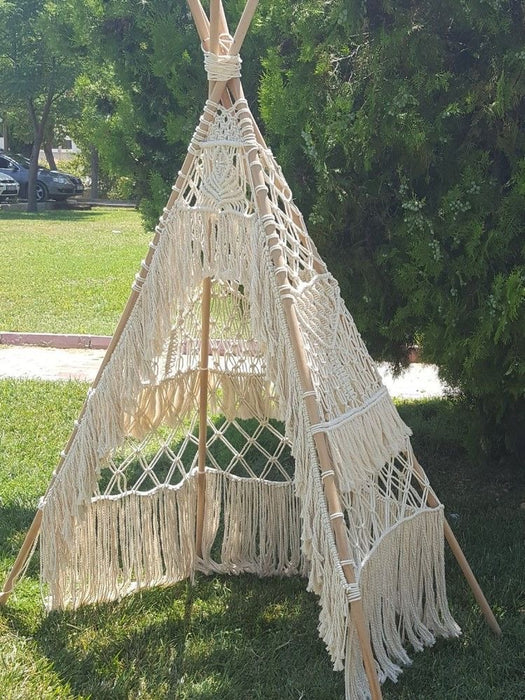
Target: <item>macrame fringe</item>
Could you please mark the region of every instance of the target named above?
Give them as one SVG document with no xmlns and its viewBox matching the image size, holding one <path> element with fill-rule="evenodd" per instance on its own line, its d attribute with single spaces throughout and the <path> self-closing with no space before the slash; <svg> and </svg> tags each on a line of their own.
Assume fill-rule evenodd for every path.
<svg viewBox="0 0 525 700">
<path fill-rule="evenodd" d="M 303 452 L 296 460 L 296 473 L 300 478 L 301 487 L 298 493 L 302 505 L 301 516 L 303 526 L 302 535 L 303 551 L 309 565 L 307 590 L 316 594 L 319 598 L 320 609 L 318 630 L 332 661 L 335 670 L 343 670 L 347 640 L 346 633 L 348 622 L 348 602 L 345 591 L 346 581 L 335 542 L 323 491 L 314 443 L 307 431 L 307 422 L 306 411 L 301 411 L 299 419 L 307 438 L 300 444 Z M 310 470 L 310 478 L 306 478 L 305 471 Z"/>
<path fill-rule="evenodd" d="M 286 576 L 305 573 L 306 563 L 301 553 L 300 538 L 301 529 L 299 503 L 294 493 L 293 482 L 271 482 L 266 480 L 241 478 L 212 469 L 206 469 L 205 522 L 203 536 L 203 556 L 196 568 L 206 573 L 221 573 L 238 574 L 244 572 L 265 576 L 277 575 Z"/>
<path fill-rule="evenodd" d="M 314 516 L 313 525 L 313 537 L 311 542 L 315 544 L 317 550 L 312 563 L 312 572 L 309 578 L 307 590 L 317 593 L 320 605 L 318 631 L 329 653 L 335 671 L 343 671 L 346 647 L 349 609 L 344 576 L 340 563 L 338 554 L 330 531 L 322 517 Z M 329 553 L 327 557 L 322 557 L 323 552 Z"/>
<path fill-rule="evenodd" d="M 358 580 L 362 595 L 365 618 L 368 622 L 372 647 L 377 664 L 380 682 L 389 679 L 395 682 L 402 671 L 402 667 L 410 664 L 411 660 L 404 647 L 408 642 L 415 651 L 421 651 L 424 647 L 433 645 L 437 636 L 448 637 L 460 635 L 460 629 L 454 621 L 448 608 L 444 572 L 443 509 L 441 505 L 438 509 L 421 511 L 413 517 L 401 522 L 382 538 L 372 550 L 360 570 Z M 351 624 L 348 633 L 348 646 L 345 668 L 346 700 L 368 700 L 370 694 L 362 663 L 361 654 L 355 628 Z"/>
<path fill-rule="evenodd" d="M 195 526 L 196 496 L 195 479 L 189 478 L 176 487 L 165 487 L 146 494 L 131 493 L 120 497 L 101 497 L 96 499 L 85 509 L 82 520 L 76 525 L 73 540 L 65 551 L 57 550 L 54 532 L 60 527 L 60 523 L 46 524 L 41 533 L 41 573 L 43 582 L 48 584 L 48 595 L 46 602 L 48 609 L 75 608 L 85 604 L 117 600 L 132 592 L 154 586 L 169 585 L 193 575 L 195 558 Z"/>
<path fill-rule="evenodd" d="M 142 390 L 133 415 L 127 416 L 124 427 L 126 433 L 139 440 L 162 424 L 176 428 L 181 422 L 181 416 L 186 416 L 198 406 L 199 390 L 199 370 L 191 370 L 151 386 L 145 386 Z M 208 410 L 211 415 L 223 414 L 227 420 L 255 418 L 261 420 L 280 419 L 279 407 L 271 385 L 262 374 L 232 374 L 211 369 L 208 372 Z"/>
<path fill-rule="evenodd" d="M 386 391 L 382 391 L 359 409 L 350 413 L 346 420 L 344 415 L 339 418 L 337 422 L 323 424 L 321 428 L 326 435 L 329 443 L 341 492 L 359 491 L 365 481 L 372 479 L 380 472 L 393 455 L 397 455 L 406 447 L 407 439 L 412 433 L 401 419 L 391 399 Z"/>
</svg>

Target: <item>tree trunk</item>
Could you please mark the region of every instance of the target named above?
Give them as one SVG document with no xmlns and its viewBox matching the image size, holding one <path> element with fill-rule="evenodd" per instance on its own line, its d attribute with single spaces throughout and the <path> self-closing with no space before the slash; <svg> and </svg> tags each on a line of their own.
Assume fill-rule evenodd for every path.
<svg viewBox="0 0 525 700">
<path fill-rule="evenodd" d="M 97 200 L 99 195 L 99 157 L 98 150 L 93 145 L 90 150 L 90 156 L 91 154 L 90 163 L 91 189 L 91 200 Z"/>
<path fill-rule="evenodd" d="M 3 147 L 5 151 L 9 151 L 9 137 L 7 120 L 5 116 L 4 116 L 2 125 L 3 129 Z"/>
<path fill-rule="evenodd" d="M 40 119 L 38 118 L 35 107 L 31 98 L 28 103 L 29 110 L 33 126 L 34 139 L 31 153 L 28 183 L 28 190 L 27 194 L 28 198 L 27 212 L 34 213 L 38 211 L 37 205 L 36 190 L 38 167 L 38 162 L 40 150 L 43 140 L 46 126 L 54 95 L 51 91 L 47 96 Z"/>
<path fill-rule="evenodd" d="M 28 199 L 27 208 L 27 212 L 37 212 L 38 210 L 37 206 L 36 189 L 38 170 L 38 163 L 40 148 L 42 140 L 41 132 L 40 135 L 36 134 L 34 139 L 30 158 L 30 162 L 28 182 L 28 190 L 27 195 Z"/>
<path fill-rule="evenodd" d="M 52 149 L 52 143 L 46 139 L 43 142 L 43 148 L 46 159 L 51 170 L 57 170 L 56 162 L 54 156 Z"/>
</svg>

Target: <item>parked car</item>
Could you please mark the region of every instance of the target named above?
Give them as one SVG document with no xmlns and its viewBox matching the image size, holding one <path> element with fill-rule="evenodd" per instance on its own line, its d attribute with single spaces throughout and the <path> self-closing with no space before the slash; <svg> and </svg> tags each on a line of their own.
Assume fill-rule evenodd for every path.
<svg viewBox="0 0 525 700">
<path fill-rule="evenodd" d="M 9 175 L 8 175 L 0 171 L 0 201 L 11 202 L 16 200 L 19 194 L 20 187 L 17 181 Z"/>
<path fill-rule="evenodd" d="M 52 170 L 51 173 L 55 175 L 64 175 L 70 179 L 73 183 L 75 187 L 75 195 L 82 195 L 84 191 L 84 185 L 81 178 L 71 174 L 62 172 L 63 171 L 58 171 Z"/>
<path fill-rule="evenodd" d="M 73 176 L 57 171 L 51 171 L 45 168 L 39 167 L 37 173 L 36 193 L 37 201 L 41 202 L 48 199 L 63 200 L 82 192 L 83 188 L 72 180 Z M 20 184 L 20 198 L 27 199 L 28 193 L 29 167 L 30 160 L 22 155 L 3 152 L 0 155 L 0 171 L 11 176 Z"/>
</svg>

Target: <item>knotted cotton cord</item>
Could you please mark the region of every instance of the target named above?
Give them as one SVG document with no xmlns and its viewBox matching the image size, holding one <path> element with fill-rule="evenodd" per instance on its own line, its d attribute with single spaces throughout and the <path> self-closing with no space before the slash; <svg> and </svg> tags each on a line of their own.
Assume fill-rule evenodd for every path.
<svg viewBox="0 0 525 700">
<path fill-rule="evenodd" d="M 226 82 L 231 79 L 241 77 L 241 66 L 242 60 L 238 54 L 232 55 L 218 55 L 211 52 L 204 51 L 204 61 L 205 69 L 207 73 L 209 81 Z"/>
</svg>

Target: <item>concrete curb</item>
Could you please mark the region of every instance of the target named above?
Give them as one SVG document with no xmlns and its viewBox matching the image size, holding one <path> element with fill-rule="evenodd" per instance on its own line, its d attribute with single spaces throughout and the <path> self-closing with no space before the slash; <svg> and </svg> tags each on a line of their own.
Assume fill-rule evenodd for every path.
<svg viewBox="0 0 525 700">
<path fill-rule="evenodd" d="M 0 332 L 0 345 L 23 346 L 34 346 L 55 348 L 62 349 L 107 349 L 111 340 L 111 336 L 66 334 L 38 333 L 4 332 Z M 410 364 L 421 362 L 420 349 L 416 346 L 408 349 L 408 360 Z"/>
<path fill-rule="evenodd" d="M 79 211 L 84 209 L 99 208 L 137 209 L 137 204 L 132 202 L 103 200 L 92 200 L 80 198 L 76 199 L 72 198 L 63 202 L 56 202 L 52 200 L 37 203 L 37 213 L 44 211 L 61 211 L 65 210 L 74 211 Z M 20 202 L 5 202 L 0 203 L 0 211 L 16 211 L 27 212 L 27 201 Z"/>
<path fill-rule="evenodd" d="M 76 201 L 80 203 L 88 205 L 95 208 L 98 207 L 112 208 L 133 209 L 137 209 L 137 204 L 130 202 L 117 201 L 105 200 L 85 200 L 81 199 Z"/>
<path fill-rule="evenodd" d="M 0 345 L 23 346 L 34 346 L 64 349 L 106 349 L 111 341 L 111 336 L 86 335 L 64 334 L 38 333 L 0 332 Z"/>
</svg>

